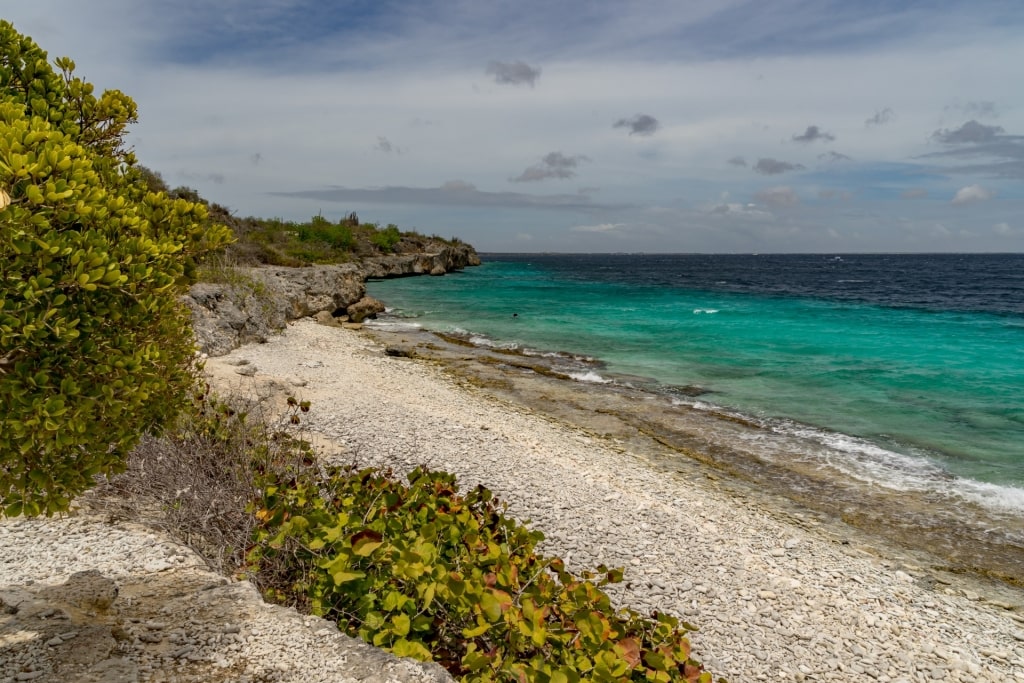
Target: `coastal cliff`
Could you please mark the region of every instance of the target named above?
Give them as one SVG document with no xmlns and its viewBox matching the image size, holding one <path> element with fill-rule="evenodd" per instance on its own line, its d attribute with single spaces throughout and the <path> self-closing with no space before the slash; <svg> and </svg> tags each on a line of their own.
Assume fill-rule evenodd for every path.
<svg viewBox="0 0 1024 683">
<path fill-rule="evenodd" d="M 329 321 L 336 319 L 358 322 L 383 310 L 383 305 L 365 295 L 365 283 L 368 279 L 428 275 L 438 276 L 481 263 L 473 247 L 457 243 L 432 252 L 370 256 L 348 263 L 299 267 L 269 266 L 238 267 L 230 269 L 230 275 L 217 282 L 200 282 L 192 286 L 184 301 L 191 311 L 196 338 L 200 351 L 210 356 L 221 356 L 246 343 L 262 343 L 292 320 L 313 316 Z"/>
</svg>

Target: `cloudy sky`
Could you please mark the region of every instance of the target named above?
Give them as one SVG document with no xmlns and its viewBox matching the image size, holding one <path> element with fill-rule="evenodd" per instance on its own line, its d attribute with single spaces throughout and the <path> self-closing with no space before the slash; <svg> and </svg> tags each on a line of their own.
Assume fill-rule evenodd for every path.
<svg viewBox="0 0 1024 683">
<path fill-rule="evenodd" d="M 1024 90 L 1019 86 L 1024 55 L 1024 4 L 1017 0 L 696 0 L 603 1 L 361 0 L 180 0 L 173 4 L 136 0 L 28 0 L 4 3 L 2 15 L 54 56 L 72 56 L 81 75 L 101 89 L 120 88 L 138 101 L 141 116 L 131 138 L 140 162 L 160 172 L 171 185 L 189 185 L 237 214 L 304 220 L 317 213 L 333 219 L 355 210 L 362 219 L 466 239 L 484 251 L 808 252 L 919 251 L 1024 251 Z"/>
</svg>

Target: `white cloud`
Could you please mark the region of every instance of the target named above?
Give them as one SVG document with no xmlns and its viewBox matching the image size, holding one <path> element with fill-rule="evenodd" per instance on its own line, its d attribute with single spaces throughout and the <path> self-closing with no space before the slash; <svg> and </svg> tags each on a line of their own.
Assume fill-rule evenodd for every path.
<svg viewBox="0 0 1024 683">
<path fill-rule="evenodd" d="M 986 189 L 978 185 L 970 185 L 962 188 L 957 191 L 950 202 L 955 205 L 962 205 L 990 200 L 995 197 L 995 192 Z"/>
<path fill-rule="evenodd" d="M 769 212 L 759 208 L 756 204 L 750 203 L 745 204 L 736 202 L 729 202 L 724 200 L 716 204 L 707 209 L 707 213 L 711 215 L 733 218 L 739 217 L 747 219 L 764 220 L 773 218 L 773 215 Z"/>
</svg>

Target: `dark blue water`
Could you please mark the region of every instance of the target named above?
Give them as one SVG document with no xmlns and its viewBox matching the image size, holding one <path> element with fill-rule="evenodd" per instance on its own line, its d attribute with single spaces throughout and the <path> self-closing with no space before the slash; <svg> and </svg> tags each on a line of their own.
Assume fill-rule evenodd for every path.
<svg viewBox="0 0 1024 683">
<path fill-rule="evenodd" d="M 698 386 L 708 392 L 692 402 L 724 407 L 801 437 L 803 456 L 818 458 L 849 475 L 899 490 L 955 489 L 955 494 L 990 507 L 1024 514 L 1024 255 L 531 255 L 487 255 L 483 266 L 443 278 L 412 278 L 371 283 L 369 293 L 385 301 L 395 314 L 430 329 L 462 332 L 482 343 L 589 355 L 607 362 L 606 370 L 579 375 L 580 381 L 605 381 L 629 375 L 653 378 L 668 392 L 675 385 Z"/>
</svg>

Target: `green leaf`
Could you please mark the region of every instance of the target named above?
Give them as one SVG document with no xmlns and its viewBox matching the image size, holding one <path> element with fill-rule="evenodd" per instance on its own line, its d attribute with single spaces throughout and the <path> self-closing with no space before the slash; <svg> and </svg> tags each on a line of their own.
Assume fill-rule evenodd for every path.
<svg viewBox="0 0 1024 683">
<path fill-rule="evenodd" d="M 490 629 L 491 625 L 486 622 L 472 628 L 466 628 L 462 630 L 462 635 L 466 638 L 474 638 L 482 635 Z"/>
<path fill-rule="evenodd" d="M 356 534 L 351 537 L 352 549 L 353 553 L 358 556 L 363 557 L 369 556 L 375 550 L 383 544 L 382 539 L 382 535 L 378 532 L 367 529 Z"/>
<path fill-rule="evenodd" d="M 434 661 L 431 652 L 422 644 L 416 641 L 410 641 L 403 638 L 396 641 L 390 648 L 395 655 L 401 657 L 407 657 L 422 661 Z"/>
<path fill-rule="evenodd" d="M 366 574 L 363 572 L 355 571 L 340 571 L 331 574 L 332 580 L 339 585 L 360 579 L 365 578 Z"/>
<path fill-rule="evenodd" d="M 396 635 L 405 636 L 409 633 L 411 625 L 411 621 L 409 616 L 405 614 L 396 614 L 392 619 L 392 630 Z"/>
<path fill-rule="evenodd" d="M 501 617 L 502 612 L 501 608 L 501 604 L 497 597 L 489 591 L 485 591 L 480 597 L 480 601 L 479 605 L 482 612 L 489 622 L 493 623 L 498 621 Z"/>
<path fill-rule="evenodd" d="M 489 667 L 492 662 L 491 658 L 475 650 L 475 645 L 470 645 L 472 649 L 466 652 L 461 661 L 462 666 L 471 673 L 479 671 Z"/>
</svg>

